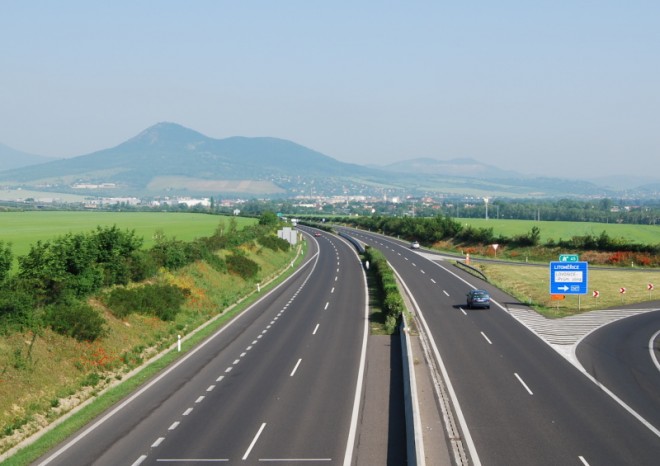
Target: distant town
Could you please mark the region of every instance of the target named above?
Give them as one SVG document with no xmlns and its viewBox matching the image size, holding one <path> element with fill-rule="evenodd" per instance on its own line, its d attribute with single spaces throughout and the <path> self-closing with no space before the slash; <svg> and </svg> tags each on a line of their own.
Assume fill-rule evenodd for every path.
<svg viewBox="0 0 660 466">
<path fill-rule="evenodd" d="M 498 198 L 485 198 L 473 196 L 406 196 L 331 195 L 299 195 L 284 199 L 251 199 L 236 197 L 206 197 L 180 196 L 143 198 L 128 196 L 99 196 L 63 194 L 0 188 L 0 210 L 84 210 L 139 211 L 149 210 L 182 211 L 231 215 L 257 216 L 267 210 L 286 215 L 357 216 L 430 217 L 440 215 L 459 218 L 509 219 L 572 221 L 586 221 L 606 223 L 620 223 L 656 225 L 660 217 L 660 200 L 649 200 L 611 199 L 607 198 L 583 200 L 569 199 L 543 199 L 539 200 Z M 78 185 L 80 189 L 94 189 L 87 185 Z M 109 189 L 108 184 L 104 184 L 102 189 Z"/>
</svg>

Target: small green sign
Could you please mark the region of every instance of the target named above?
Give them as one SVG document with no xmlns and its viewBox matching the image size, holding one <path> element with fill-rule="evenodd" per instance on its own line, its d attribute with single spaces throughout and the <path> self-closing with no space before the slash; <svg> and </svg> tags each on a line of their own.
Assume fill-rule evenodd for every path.
<svg viewBox="0 0 660 466">
<path fill-rule="evenodd" d="M 559 257 L 559 261 L 562 262 L 578 262 L 580 257 L 576 254 L 561 254 Z"/>
</svg>

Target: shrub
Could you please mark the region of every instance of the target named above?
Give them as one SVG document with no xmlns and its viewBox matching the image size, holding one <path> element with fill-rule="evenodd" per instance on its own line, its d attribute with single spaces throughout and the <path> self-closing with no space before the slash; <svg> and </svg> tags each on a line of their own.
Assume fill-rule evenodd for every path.
<svg viewBox="0 0 660 466">
<path fill-rule="evenodd" d="M 0 241 L 0 285 L 8 276 L 12 266 L 13 257 L 10 244 Z"/>
<path fill-rule="evenodd" d="M 191 262 L 188 253 L 186 243 L 174 239 L 170 240 L 162 238 L 158 240 L 157 244 L 152 247 L 150 252 L 155 263 L 170 270 L 176 270 L 186 265 Z"/>
<path fill-rule="evenodd" d="M 401 315 L 404 309 L 404 304 L 399 292 L 386 295 L 384 302 L 384 307 L 388 315 L 397 318 Z"/>
<path fill-rule="evenodd" d="M 146 315 L 153 315 L 165 321 L 170 321 L 175 319 L 187 297 L 191 293 L 186 289 L 180 288 L 176 286 L 167 284 L 150 284 L 143 286 L 129 289 L 123 288 L 118 288 L 114 289 L 105 295 L 103 299 L 104 303 L 109 307 L 114 315 L 120 318 L 125 317 L 132 313 L 136 313 Z"/>
<path fill-rule="evenodd" d="M 129 271 L 130 278 L 132 281 L 139 282 L 156 275 L 159 266 L 150 252 L 141 250 L 136 252 L 128 259 L 127 264 Z"/>
<path fill-rule="evenodd" d="M 246 280 L 255 277 L 259 270 L 259 265 L 246 256 L 235 252 L 227 257 L 227 266 L 229 271 L 238 275 Z"/>
<path fill-rule="evenodd" d="M 198 239 L 186 245 L 186 254 L 189 262 L 200 261 L 204 261 L 208 264 L 215 270 L 219 272 L 224 272 L 228 269 L 223 259 L 218 256 L 211 247 L 212 243 L 204 239 Z"/>
<path fill-rule="evenodd" d="M 399 291 L 395 276 L 388 263 L 384 255 L 380 251 L 367 247 L 365 254 L 370 263 L 370 267 L 377 278 L 377 280 L 382 308 L 385 314 L 385 330 L 391 334 L 395 332 L 400 317 L 405 307 L 404 303 Z"/>
<path fill-rule="evenodd" d="M 49 306 L 45 309 L 44 316 L 44 323 L 58 333 L 62 335 L 70 336 L 80 341 L 93 341 L 106 335 L 107 331 L 105 324 L 105 320 L 101 314 L 86 303 L 69 297 L 57 303 Z"/>
<path fill-rule="evenodd" d="M 266 235 L 258 238 L 258 242 L 263 246 L 274 251 L 279 251 L 277 250 L 286 251 L 290 248 L 290 243 L 282 238 L 277 237 L 273 235 Z"/>
<path fill-rule="evenodd" d="M 9 287 L 0 289 L 0 333 L 10 332 L 16 330 L 23 330 L 27 328 L 33 327 L 35 302 L 31 293 L 18 287 Z"/>
</svg>

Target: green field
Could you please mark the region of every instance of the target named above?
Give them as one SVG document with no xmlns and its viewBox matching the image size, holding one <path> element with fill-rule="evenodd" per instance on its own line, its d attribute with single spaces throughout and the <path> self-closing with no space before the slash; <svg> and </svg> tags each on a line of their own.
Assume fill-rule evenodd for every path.
<svg viewBox="0 0 660 466">
<path fill-rule="evenodd" d="M 199 237 L 210 236 L 221 222 L 229 224 L 230 217 L 192 213 L 136 212 L 37 211 L 27 212 L 0 212 L 0 240 L 10 244 L 14 257 L 27 254 L 32 244 L 70 233 L 91 232 L 98 226 L 109 227 L 114 225 L 123 230 L 134 230 L 136 235 L 143 238 L 145 247 L 150 247 L 154 241 L 154 234 L 159 231 L 168 237 L 185 241 L 189 241 Z M 234 217 L 239 229 L 248 224 L 256 222 L 256 220 L 238 217 Z"/>
<path fill-rule="evenodd" d="M 546 242 L 550 239 L 557 241 L 561 239 L 567 240 L 575 236 L 582 236 L 589 235 L 598 236 L 604 231 L 612 238 L 616 239 L 623 238 L 628 242 L 652 245 L 660 243 L 660 225 L 609 224 L 588 222 L 541 221 L 527 220 L 493 219 L 455 218 L 455 220 L 463 225 L 470 225 L 476 228 L 493 228 L 494 235 L 501 235 L 509 238 L 518 235 L 526 234 L 535 226 L 539 227 L 542 242 Z"/>
</svg>

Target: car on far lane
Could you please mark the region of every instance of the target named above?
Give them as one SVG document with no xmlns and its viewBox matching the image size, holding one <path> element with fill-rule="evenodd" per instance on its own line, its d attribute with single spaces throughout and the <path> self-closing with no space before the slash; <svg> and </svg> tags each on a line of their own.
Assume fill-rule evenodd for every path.
<svg viewBox="0 0 660 466">
<path fill-rule="evenodd" d="M 321 233 L 319 232 L 315 232 L 314 235 L 316 237 L 320 237 L 321 235 Z"/>
<path fill-rule="evenodd" d="M 419 249 L 420 247 L 420 245 L 418 241 L 413 241 L 410 246 L 411 249 Z"/>
<path fill-rule="evenodd" d="M 474 290 L 470 290 L 467 295 L 467 307 L 471 309 L 480 307 L 489 309 L 491 299 L 489 293 L 485 290 L 479 289 Z"/>
</svg>

